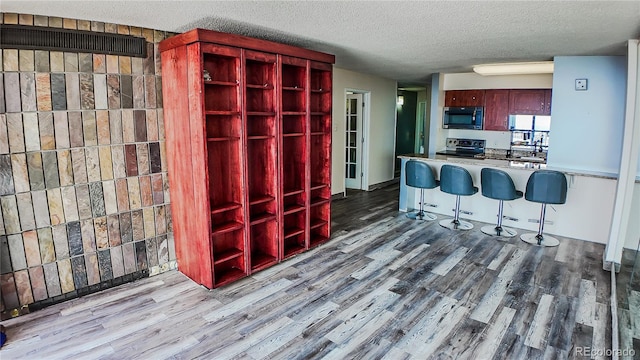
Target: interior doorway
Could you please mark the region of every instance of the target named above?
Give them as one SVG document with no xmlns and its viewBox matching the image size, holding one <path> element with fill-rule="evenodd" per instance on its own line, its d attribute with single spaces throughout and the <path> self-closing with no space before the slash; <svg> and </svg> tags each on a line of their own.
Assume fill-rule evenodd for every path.
<svg viewBox="0 0 640 360">
<path fill-rule="evenodd" d="M 367 161 L 366 153 L 367 141 L 366 130 L 368 126 L 369 103 L 368 105 L 369 92 L 352 90 L 347 92 L 345 96 L 346 105 L 345 122 L 345 189 L 351 189 L 366 190 L 368 186 L 366 179 Z"/>
<path fill-rule="evenodd" d="M 400 155 L 415 153 L 416 142 L 417 98 L 417 93 L 412 91 L 406 91 L 398 90 L 396 130 L 395 161 L 394 177 L 400 177 L 401 160 L 397 157 Z"/>
</svg>

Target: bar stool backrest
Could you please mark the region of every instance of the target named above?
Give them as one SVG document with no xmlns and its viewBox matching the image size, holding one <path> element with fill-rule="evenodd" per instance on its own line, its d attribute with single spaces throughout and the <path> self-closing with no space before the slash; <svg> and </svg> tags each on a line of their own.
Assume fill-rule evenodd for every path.
<svg viewBox="0 0 640 360">
<path fill-rule="evenodd" d="M 522 197 L 523 196 L 522 192 L 516 190 L 515 186 L 511 177 L 504 171 L 492 168 L 483 168 L 481 171 L 481 191 L 483 196 L 493 199 L 500 200 L 514 200 Z"/>
<path fill-rule="evenodd" d="M 474 187 L 472 178 L 469 172 L 464 168 L 457 166 L 445 164 L 441 167 L 440 178 L 440 188 L 443 192 L 456 195 L 472 195 L 477 192 L 477 188 Z"/>
<path fill-rule="evenodd" d="M 432 168 L 426 163 L 421 161 L 410 160 L 407 161 L 405 171 L 406 169 L 406 185 L 411 187 L 427 189 L 432 189 L 438 186 L 438 183 L 435 178 Z"/>
<path fill-rule="evenodd" d="M 525 198 L 528 201 L 550 204 L 563 204 L 566 202 L 567 188 L 567 183 L 566 176 L 562 172 L 551 170 L 538 170 L 531 174 L 528 180 L 526 189 Z"/>
</svg>

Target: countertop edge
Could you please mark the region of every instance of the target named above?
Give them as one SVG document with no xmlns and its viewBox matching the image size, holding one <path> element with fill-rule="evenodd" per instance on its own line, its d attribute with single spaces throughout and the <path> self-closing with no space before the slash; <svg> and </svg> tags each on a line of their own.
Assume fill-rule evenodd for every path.
<svg viewBox="0 0 640 360">
<path fill-rule="evenodd" d="M 424 154 L 404 154 L 397 157 L 403 159 L 420 159 L 432 161 L 443 162 L 458 163 L 471 165 L 522 170 L 535 171 L 539 169 L 534 167 L 512 166 L 510 160 L 492 159 L 455 158 L 438 155 L 435 157 Z M 572 175 L 598 178 L 618 180 L 618 175 L 613 173 L 590 171 L 581 171 L 550 166 L 545 166 L 545 169 L 559 171 L 564 173 L 567 175 Z M 636 177 L 635 182 L 640 184 L 640 177 Z M 535 163 L 521 162 L 525 164 L 537 164 Z M 487 160 L 491 162 L 484 162 Z"/>
</svg>

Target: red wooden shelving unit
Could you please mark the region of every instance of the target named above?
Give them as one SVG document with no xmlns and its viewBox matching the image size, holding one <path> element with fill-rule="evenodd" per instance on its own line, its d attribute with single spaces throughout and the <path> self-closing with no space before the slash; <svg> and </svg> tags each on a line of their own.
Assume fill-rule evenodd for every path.
<svg viewBox="0 0 640 360">
<path fill-rule="evenodd" d="M 162 59 L 164 108 L 168 162 L 176 252 L 179 270 L 195 281 L 209 288 L 221 286 L 258 271 L 328 240 L 330 236 L 331 102 L 332 65 L 335 56 L 305 49 L 237 35 L 198 29 L 165 40 L 160 45 Z"/>
</svg>

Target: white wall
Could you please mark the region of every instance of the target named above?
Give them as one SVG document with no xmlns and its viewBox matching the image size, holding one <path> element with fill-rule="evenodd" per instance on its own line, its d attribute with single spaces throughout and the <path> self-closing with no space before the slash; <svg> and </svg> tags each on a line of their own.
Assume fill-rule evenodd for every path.
<svg viewBox="0 0 640 360">
<path fill-rule="evenodd" d="M 547 163 L 551 166 L 575 170 L 592 171 L 617 174 L 619 169 L 624 121 L 626 90 L 626 58 L 622 56 L 560 56 L 554 58 L 554 68 L 552 102 L 552 115 L 550 142 Z M 575 91 L 575 79 L 588 79 L 588 91 Z"/>
<path fill-rule="evenodd" d="M 369 186 L 394 179 L 395 132 L 396 116 L 396 101 L 397 85 L 396 81 L 333 67 L 333 104 L 332 115 L 333 119 L 332 158 L 332 194 L 344 192 L 345 160 L 345 119 L 346 107 L 345 96 L 346 92 L 355 90 L 359 91 L 370 92 L 371 96 L 370 103 L 370 124 L 365 130 L 365 136 L 368 140 L 368 149 L 364 149 L 364 155 L 368 160 L 369 168 L 365 171 L 366 177 L 365 181 Z"/>
<path fill-rule="evenodd" d="M 475 73 L 454 73 L 454 74 L 444 74 L 443 90 L 458 90 L 481 89 L 545 89 L 552 88 L 553 78 L 552 74 L 520 75 L 481 76 Z"/>
</svg>

